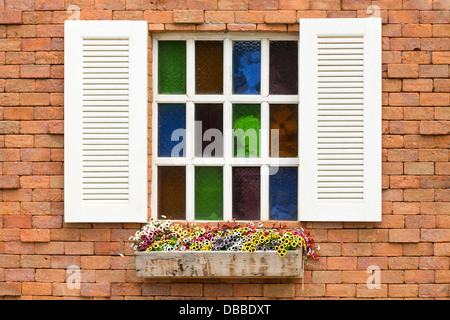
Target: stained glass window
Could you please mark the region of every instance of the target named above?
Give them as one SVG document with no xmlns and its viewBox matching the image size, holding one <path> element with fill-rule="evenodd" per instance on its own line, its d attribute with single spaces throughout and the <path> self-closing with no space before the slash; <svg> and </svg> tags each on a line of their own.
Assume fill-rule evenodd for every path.
<svg viewBox="0 0 450 320">
<path fill-rule="evenodd" d="M 232 200 L 233 218 L 240 220 L 255 220 L 260 218 L 260 167 L 233 167 L 232 174 Z"/>
<path fill-rule="evenodd" d="M 186 93 L 186 41 L 160 41 L 158 48 L 159 52 L 158 57 L 158 92 L 161 94 L 181 94 Z"/>
<path fill-rule="evenodd" d="M 223 108 L 221 104 L 195 104 L 195 157 L 219 157 L 223 156 Z"/>
<path fill-rule="evenodd" d="M 298 42 L 295 35 L 259 34 L 242 34 L 237 38 L 229 34 L 180 34 L 179 38 L 173 34 L 154 34 L 155 43 L 153 61 L 157 63 L 155 83 L 157 87 L 153 91 L 153 118 L 149 119 L 157 125 L 152 128 L 153 138 L 150 142 L 154 147 L 151 157 L 155 196 L 152 202 L 152 214 L 155 218 L 194 221 L 269 220 L 298 220 L 298 143 L 299 139 L 298 120 Z"/>
<path fill-rule="evenodd" d="M 269 82 L 270 94 L 298 94 L 298 46 L 296 41 L 270 41 L 270 63 Z"/>
<path fill-rule="evenodd" d="M 186 109 L 185 104 L 179 104 L 166 103 L 158 105 L 158 156 L 163 157 L 184 157 L 186 149 L 185 131 L 186 127 Z"/>
<path fill-rule="evenodd" d="M 197 94 L 222 94 L 223 90 L 223 41 L 195 41 L 195 90 Z"/>
<path fill-rule="evenodd" d="M 298 157 L 298 106 L 293 104 L 270 104 L 270 127 L 271 131 L 270 148 L 270 157 Z"/>
<path fill-rule="evenodd" d="M 260 94 L 261 70 L 261 43 L 258 41 L 235 41 L 233 48 L 233 94 Z"/>
<path fill-rule="evenodd" d="M 233 131 L 234 157 L 259 157 L 260 134 L 261 124 L 260 113 L 261 115 L 260 105 L 252 104 L 235 104 L 233 107 L 232 119 L 233 123 Z"/>
<path fill-rule="evenodd" d="M 269 190 L 270 220 L 297 220 L 297 199 L 298 167 L 280 167 L 271 169 L 274 174 L 270 175 L 269 182 Z"/>
<path fill-rule="evenodd" d="M 186 209 L 186 167 L 182 166 L 158 166 L 158 219 L 168 219 L 181 220 L 185 219 Z"/>
<path fill-rule="evenodd" d="M 223 167 L 205 167 L 197 166 L 195 169 L 195 218 L 199 220 L 223 220 Z"/>
</svg>

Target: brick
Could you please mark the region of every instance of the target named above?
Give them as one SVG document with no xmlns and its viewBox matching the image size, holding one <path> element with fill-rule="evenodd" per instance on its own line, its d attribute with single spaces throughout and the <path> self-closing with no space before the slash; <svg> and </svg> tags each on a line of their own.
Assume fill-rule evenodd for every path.
<svg viewBox="0 0 450 320">
<path fill-rule="evenodd" d="M 0 189 L 12 189 L 19 188 L 19 176 L 10 175 L 8 176 L 4 175 L 6 176 L 0 176 Z"/>
<path fill-rule="evenodd" d="M 251 10 L 274 10 L 278 9 L 278 0 L 248 0 L 248 9 Z"/>
<path fill-rule="evenodd" d="M 296 23 L 297 21 L 297 16 L 296 11 L 283 10 L 281 11 L 272 11 L 266 12 L 264 16 L 265 18 L 265 23 Z"/>
<path fill-rule="evenodd" d="M 450 37 L 450 28 L 448 24 L 434 24 L 432 29 L 432 33 L 433 37 Z"/>
<path fill-rule="evenodd" d="M 433 33 L 432 25 L 430 24 L 404 24 L 406 25 L 402 25 L 402 36 L 405 37 L 431 37 Z"/>
<path fill-rule="evenodd" d="M 66 242 L 65 245 L 65 254 L 68 255 L 92 255 L 94 252 L 94 248 L 93 243 L 89 242 Z"/>
<path fill-rule="evenodd" d="M 111 291 L 110 284 L 108 283 L 81 283 L 80 286 L 80 292 L 81 296 L 92 297 L 108 297 L 111 295 Z"/>
<path fill-rule="evenodd" d="M 448 51 L 450 47 L 450 39 L 448 38 L 421 38 L 421 50 L 425 50 Z"/>
<path fill-rule="evenodd" d="M 450 229 L 423 229 L 422 228 L 420 238 L 421 236 L 421 241 L 426 242 L 448 242 L 450 239 Z"/>
<path fill-rule="evenodd" d="M 434 174 L 434 163 L 432 162 L 409 162 L 404 164 L 404 173 L 408 175 L 430 175 Z"/>
<path fill-rule="evenodd" d="M 24 161 L 50 161 L 50 151 L 49 149 L 39 148 L 27 148 L 19 150 L 21 151 L 21 160 Z"/>
<path fill-rule="evenodd" d="M 235 32 L 244 31 L 256 31 L 256 24 L 241 24 L 233 23 L 231 24 L 227 24 L 227 30 L 231 32 L 237 31 Z"/>
<path fill-rule="evenodd" d="M 449 104 L 449 94 L 447 93 L 421 93 L 420 96 L 420 104 L 424 106 L 448 106 Z"/>
<path fill-rule="evenodd" d="M 6 65 L 4 66 L 0 66 L 0 76 L 3 78 L 19 78 L 19 67 L 15 65 Z"/>
<path fill-rule="evenodd" d="M 110 239 L 110 229 L 83 229 L 85 230 L 81 230 L 80 236 L 81 236 L 80 240 L 83 241 L 109 241 Z"/>
<path fill-rule="evenodd" d="M 357 242 L 358 232 L 358 230 L 346 229 L 348 230 L 328 230 L 328 241 L 331 242 Z"/>
<path fill-rule="evenodd" d="M 448 66 L 446 65 L 440 65 L 434 64 L 436 65 L 420 65 L 419 68 L 419 77 L 422 78 L 439 78 L 437 77 L 444 78 L 448 78 Z"/>
<path fill-rule="evenodd" d="M 64 243 L 62 242 L 57 242 L 52 240 L 51 242 L 43 243 L 36 243 L 35 246 L 35 254 L 40 255 L 60 255 L 64 254 Z M 49 265 L 53 268 L 52 264 Z"/>
<path fill-rule="evenodd" d="M 399 256 L 397 257 L 389 257 L 388 261 L 389 267 L 389 269 L 397 270 L 418 269 L 419 263 L 419 258 L 417 257 L 411 257 Z"/>
<path fill-rule="evenodd" d="M 51 49 L 51 39 L 49 38 L 26 38 L 22 39 L 22 50 L 25 51 L 50 51 Z"/>
<path fill-rule="evenodd" d="M 438 283 L 450 283 L 450 270 L 436 270 L 435 275 L 435 282 Z M 432 282 L 434 281 L 430 281 L 428 282 Z M 433 272 L 432 270 L 431 272 Z"/>
<path fill-rule="evenodd" d="M 0 10 L 0 24 L 21 24 L 22 22 L 22 12 L 19 10 Z"/>
<path fill-rule="evenodd" d="M 20 205 L 20 210 L 21 214 L 37 215 L 40 214 L 49 214 L 50 212 L 50 203 L 41 202 L 43 203 L 35 202 L 24 202 L 22 201 Z"/>
<path fill-rule="evenodd" d="M 116 255 L 120 253 L 122 249 L 122 244 L 119 242 L 94 242 L 94 251 L 96 255 Z"/>
<path fill-rule="evenodd" d="M 414 229 L 431 228 L 435 228 L 436 225 L 434 216 L 426 215 L 411 215 L 413 216 L 409 216 L 405 217 L 405 227 L 408 229 Z"/>
<path fill-rule="evenodd" d="M 393 10 L 388 12 L 388 15 L 389 23 L 400 23 L 411 24 L 415 24 L 419 23 L 419 12 L 417 11 L 403 10 L 395 11 L 397 10 Z"/>
<path fill-rule="evenodd" d="M 419 75 L 419 65 L 415 64 L 392 64 L 388 65 L 388 77 L 393 78 L 417 78 Z"/>
<path fill-rule="evenodd" d="M 62 222 L 62 216 L 33 216 L 32 219 L 32 228 L 51 229 L 62 228 L 63 223 Z"/>
<path fill-rule="evenodd" d="M 389 105 L 394 106 L 418 106 L 419 104 L 419 94 L 417 93 L 390 93 L 389 96 Z"/>
<path fill-rule="evenodd" d="M 356 285 L 354 284 L 327 284 L 326 287 L 325 292 L 325 296 L 332 297 L 354 297 L 356 294 Z"/>
<path fill-rule="evenodd" d="M 43 296 L 50 296 L 52 293 L 52 284 L 50 283 L 45 283 L 29 282 L 26 282 L 22 283 L 22 295 Z"/>
<path fill-rule="evenodd" d="M 389 124 L 389 132 L 392 134 L 400 135 L 407 134 L 417 134 L 419 133 L 420 123 L 419 121 L 390 121 Z M 403 138 L 402 141 L 403 143 Z"/>
<path fill-rule="evenodd" d="M 327 260 L 327 270 L 356 270 L 357 268 L 357 258 L 355 257 L 328 257 Z"/>
<path fill-rule="evenodd" d="M 424 270 L 449 270 L 449 258 L 447 257 L 419 257 L 419 269 Z"/>
<path fill-rule="evenodd" d="M 431 92 L 433 89 L 434 84 L 432 79 L 404 79 L 403 82 L 403 88 L 402 86 L 403 91 L 410 92 Z"/>
<path fill-rule="evenodd" d="M 420 212 L 420 203 L 408 202 L 394 202 L 393 205 L 393 213 L 396 214 L 408 215 L 419 214 Z"/>
<path fill-rule="evenodd" d="M 400 51 L 413 51 L 420 50 L 421 44 L 421 40 L 418 38 L 402 38 L 398 37 L 400 38 L 389 38 L 389 44 L 388 42 L 389 50 Z M 413 62 L 416 63 L 418 62 Z"/>
<path fill-rule="evenodd" d="M 31 218 L 30 216 L 20 215 L 8 215 L 3 217 L 3 227 L 6 228 L 31 228 Z"/>
<path fill-rule="evenodd" d="M 413 283 L 417 284 L 422 283 L 433 283 L 435 278 L 434 273 L 435 275 L 434 271 L 428 270 L 405 270 L 405 282 L 406 284 Z"/>
<path fill-rule="evenodd" d="M 450 134 L 450 121 L 421 121 L 420 124 L 420 134 L 425 135 L 443 135 Z"/>
<path fill-rule="evenodd" d="M 420 11 L 420 23 L 437 23 L 435 24 L 442 23 L 449 23 L 450 21 L 448 11 Z"/>
<path fill-rule="evenodd" d="M 57 202 L 62 200 L 62 193 L 61 189 L 34 189 L 32 194 L 33 200 L 33 201 L 38 202 Z"/>
<path fill-rule="evenodd" d="M 442 52 L 436 51 L 434 52 L 432 52 L 432 60 L 431 60 L 433 64 L 450 64 L 450 52 L 446 51 Z M 447 80 L 448 82 L 448 78 L 443 80 Z M 448 89 L 448 86 L 447 87 Z"/>
<path fill-rule="evenodd" d="M 110 269 L 111 265 L 111 257 L 105 256 L 82 256 L 81 259 L 81 268 L 84 269 L 91 269 L 95 270 L 102 269 Z"/>
<path fill-rule="evenodd" d="M 170 292 L 172 296 L 178 296 L 183 297 L 187 296 L 194 297 L 199 297 L 203 295 L 203 288 L 202 284 L 198 283 L 172 283 L 171 288 L 171 292 Z"/>
<path fill-rule="evenodd" d="M 402 189 L 409 188 L 419 188 L 420 185 L 419 178 L 414 176 L 391 176 L 390 179 L 390 188 L 394 188 L 394 189 L 398 188 Z"/>
<path fill-rule="evenodd" d="M 17 64 L 15 65 L 34 64 L 35 62 L 35 53 L 33 52 L 6 52 L 5 60 L 6 64 L 13 65 Z"/>
<path fill-rule="evenodd" d="M 433 0 L 403 0 L 403 9 L 415 9 L 426 10 L 430 10 L 433 8 L 432 4 Z"/>
<path fill-rule="evenodd" d="M 50 230 L 48 229 L 22 229 L 20 232 L 20 240 L 23 242 L 49 242 L 50 240 Z"/>
<path fill-rule="evenodd" d="M 388 230 L 386 229 L 362 229 L 358 230 L 358 241 L 361 242 L 387 242 L 388 240 Z"/>
<path fill-rule="evenodd" d="M 418 229 L 390 229 L 389 232 L 389 242 L 400 242 L 404 243 L 419 242 L 420 240 L 420 230 Z"/>
<path fill-rule="evenodd" d="M 405 190 L 404 191 L 404 200 L 407 201 L 434 201 L 434 190 L 430 189 L 407 189 Z"/>
<path fill-rule="evenodd" d="M 50 77 L 50 66 L 48 65 L 22 65 L 20 69 L 20 77 L 23 78 L 46 78 Z"/>
<path fill-rule="evenodd" d="M 112 284 L 111 285 L 111 294 L 115 296 L 137 296 L 141 294 L 141 286 L 143 286 L 139 283 L 114 283 Z"/>
<path fill-rule="evenodd" d="M 435 138 L 434 136 L 414 135 L 405 135 L 404 138 L 404 147 L 407 148 L 431 148 L 438 147 L 438 143 L 435 143 Z"/>
<path fill-rule="evenodd" d="M 283 24 L 258 24 L 257 26 L 257 30 L 261 32 L 287 32 L 287 26 Z"/>
<path fill-rule="evenodd" d="M 201 10 L 174 10 L 173 13 L 173 22 L 176 23 L 203 23 L 204 20 L 203 15 L 203 11 Z"/>
<path fill-rule="evenodd" d="M 13 282 L 0 282 L 0 296 L 21 296 L 22 294 L 22 287 L 21 283 Z"/>
<path fill-rule="evenodd" d="M 342 276 L 341 271 L 331 271 L 329 270 L 325 271 L 319 270 L 317 270 L 312 272 L 312 277 L 311 279 L 312 283 L 322 284 L 327 283 L 341 283 L 342 281 Z"/>
<path fill-rule="evenodd" d="M 171 285 L 167 283 L 143 283 L 142 288 L 142 295 L 145 296 L 166 296 L 170 295 L 170 289 Z M 235 284 L 234 287 L 235 293 L 237 284 Z M 244 296 L 242 294 L 238 296 Z"/>
<path fill-rule="evenodd" d="M 295 286 L 292 282 L 287 284 L 264 284 L 263 287 L 263 293 L 265 297 L 276 297 L 287 298 L 291 298 L 295 296 Z"/>
<path fill-rule="evenodd" d="M 34 281 L 34 276 L 35 274 L 34 269 L 28 269 L 22 268 L 24 269 L 5 269 L 5 280 L 6 282 L 10 281 L 15 282 L 21 282 Z"/>
<path fill-rule="evenodd" d="M 419 289 L 417 284 L 389 284 L 388 287 L 388 296 L 392 298 L 409 298 L 418 297 L 418 295 Z"/>
<path fill-rule="evenodd" d="M 448 297 L 449 284 L 419 284 L 419 297 L 423 298 L 430 297 L 436 298 L 439 297 Z"/>
</svg>

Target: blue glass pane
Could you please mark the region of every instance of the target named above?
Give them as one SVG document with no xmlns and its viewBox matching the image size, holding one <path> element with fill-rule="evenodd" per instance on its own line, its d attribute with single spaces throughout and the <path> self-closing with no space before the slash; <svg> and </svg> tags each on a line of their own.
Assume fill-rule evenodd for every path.
<svg viewBox="0 0 450 320">
<path fill-rule="evenodd" d="M 260 94 L 260 80 L 261 58 L 261 43 L 258 41 L 235 41 L 233 48 L 233 94 Z"/>
<path fill-rule="evenodd" d="M 158 157 L 184 157 L 186 145 L 185 143 L 186 115 L 186 108 L 185 104 L 172 104 L 170 103 L 166 104 L 158 104 Z"/>
<path fill-rule="evenodd" d="M 270 176 L 269 195 L 270 217 L 271 220 L 297 220 L 297 199 L 298 167 L 279 167 L 277 173 Z M 276 168 L 272 168 L 275 173 Z"/>
</svg>

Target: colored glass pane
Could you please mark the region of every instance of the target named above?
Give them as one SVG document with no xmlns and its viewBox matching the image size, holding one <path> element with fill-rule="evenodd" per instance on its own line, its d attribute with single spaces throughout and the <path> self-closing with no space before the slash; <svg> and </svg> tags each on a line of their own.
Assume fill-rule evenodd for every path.
<svg viewBox="0 0 450 320">
<path fill-rule="evenodd" d="M 195 86 L 197 94 L 223 94 L 223 41 L 195 41 Z"/>
<path fill-rule="evenodd" d="M 158 166 L 158 219 L 166 219 L 181 220 L 185 219 L 186 205 L 186 167 L 182 166 Z"/>
<path fill-rule="evenodd" d="M 223 108 L 222 104 L 195 104 L 195 157 L 223 157 Z"/>
<path fill-rule="evenodd" d="M 186 113 L 186 108 L 185 104 L 158 104 L 158 157 L 185 157 L 185 151 Z"/>
<path fill-rule="evenodd" d="M 261 122 L 260 118 L 261 112 L 259 104 L 235 104 L 233 107 L 232 117 L 233 131 L 233 137 L 234 157 L 259 157 L 260 141 L 260 134 Z"/>
<path fill-rule="evenodd" d="M 186 94 L 186 41 L 158 41 L 158 92 L 161 94 Z"/>
<path fill-rule="evenodd" d="M 296 41 L 271 41 L 270 44 L 269 90 L 270 94 L 298 94 L 298 46 Z"/>
<path fill-rule="evenodd" d="M 271 131 L 270 148 L 270 157 L 298 157 L 298 106 L 295 104 L 272 104 L 270 107 L 270 127 Z"/>
<path fill-rule="evenodd" d="M 195 219 L 200 220 L 222 220 L 223 214 L 223 167 L 211 167 L 195 167 Z"/>
<path fill-rule="evenodd" d="M 277 172 L 269 176 L 269 196 L 270 218 L 272 220 L 297 220 L 297 199 L 298 167 L 279 167 Z M 271 168 L 271 171 L 276 171 L 276 168 Z"/>
<path fill-rule="evenodd" d="M 232 74 L 233 72 L 233 94 L 260 94 L 261 70 L 261 43 L 258 41 L 235 41 L 233 47 L 232 63 L 233 67 Z"/>
<path fill-rule="evenodd" d="M 232 198 L 233 218 L 240 220 L 255 220 L 260 218 L 260 167 L 232 167 Z"/>
</svg>

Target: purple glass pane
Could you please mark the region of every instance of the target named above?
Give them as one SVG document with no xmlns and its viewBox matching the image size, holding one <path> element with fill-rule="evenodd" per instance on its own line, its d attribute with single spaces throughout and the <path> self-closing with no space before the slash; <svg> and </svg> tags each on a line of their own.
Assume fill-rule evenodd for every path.
<svg viewBox="0 0 450 320">
<path fill-rule="evenodd" d="M 195 104 L 195 157 L 223 157 L 223 108 L 222 104 Z"/>
<path fill-rule="evenodd" d="M 298 94 L 298 48 L 297 41 L 270 41 L 270 63 L 269 88 L 270 94 Z"/>
<path fill-rule="evenodd" d="M 255 220 L 260 219 L 260 167 L 233 167 L 232 172 L 232 198 L 233 218 L 240 220 Z"/>
</svg>

